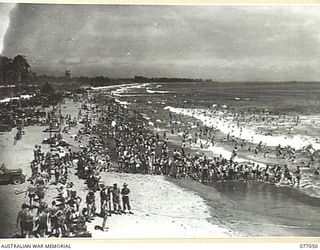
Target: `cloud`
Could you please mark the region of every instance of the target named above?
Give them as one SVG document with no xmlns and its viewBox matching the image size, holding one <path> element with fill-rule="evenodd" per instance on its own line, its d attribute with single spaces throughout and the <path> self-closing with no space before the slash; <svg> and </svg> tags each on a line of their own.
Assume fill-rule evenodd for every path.
<svg viewBox="0 0 320 250">
<path fill-rule="evenodd" d="M 7 3 L 0 3 L 0 54 L 1 54 L 3 47 L 4 38 L 8 27 L 9 27 L 9 23 L 10 19 L 9 14 L 10 16 L 10 11 L 14 8 L 15 4 Z"/>
<path fill-rule="evenodd" d="M 108 75 L 112 77 L 128 77 L 138 74 L 150 76 L 161 76 L 205 78 L 220 80 L 320 80 L 320 72 L 316 69 L 320 61 L 320 49 L 318 25 L 320 21 L 320 10 L 318 6 L 198 6 L 96 5 L 48 5 L 18 4 L 11 16 L 11 23 L 6 35 L 4 53 L 10 56 L 20 53 L 26 55 L 35 71 L 62 74 L 66 67 L 74 74 L 99 75 Z"/>
</svg>

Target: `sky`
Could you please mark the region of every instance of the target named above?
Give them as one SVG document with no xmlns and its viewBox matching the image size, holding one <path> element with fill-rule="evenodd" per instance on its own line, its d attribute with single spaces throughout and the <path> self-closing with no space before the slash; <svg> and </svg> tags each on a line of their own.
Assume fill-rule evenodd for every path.
<svg viewBox="0 0 320 250">
<path fill-rule="evenodd" d="M 4 37 L 9 25 L 10 18 L 9 16 L 10 12 L 13 8 L 16 5 L 14 4 L 1 4 L 0 2 L 0 54 L 3 48 L 4 38 Z"/>
<path fill-rule="evenodd" d="M 64 70 L 69 69 L 74 77 L 84 75 L 91 76 L 102 75 L 112 77 L 132 77 L 137 74 L 152 77 L 181 77 L 210 79 L 221 81 L 320 81 L 320 28 L 320 6 L 263 6 L 237 5 L 185 6 L 163 5 L 159 6 L 139 5 L 60 5 L 16 4 L 9 14 L 10 23 L 5 32 L 1 31 L 0 38 L 3 42 L 2 54 L 11 57 L 21 53 L 26 56 L 33 70 L 39 74 L 63 75 Z M 8 10 L 9 8 L 3 3 L 0 8 Z"/>
</svg>

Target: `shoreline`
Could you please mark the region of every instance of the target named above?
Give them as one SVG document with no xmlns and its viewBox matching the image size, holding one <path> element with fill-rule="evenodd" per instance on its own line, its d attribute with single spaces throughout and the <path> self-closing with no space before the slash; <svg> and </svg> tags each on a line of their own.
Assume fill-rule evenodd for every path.
<svg viewBox="0 0 320 250">
<path fill-rule="evenodd" d="M 195 148 L 187 148 L 186 150 L 189 152 L 195 152 L 199 150 L 205 152 L 209 155 L 215 156 L 221 155 L 225 158 L 229 159 L 232 154 L 232 151 L 228 143 L 225 145 L 220 143 L 220 144 L 201 149 L 198 144 Z M 315 188 L 310 190 L 309 181 L 303 178 L 300 184 L 300 188 L 295 187 L 285 183 L 274 183 L 266 182 L 266 184 L 271 184 L 277 187 L 282 188 L 282 187 L 294 190 L 297 192 L 300 192 L 312 198 L 320 198 L 320 194 Z M 249 162 L 260 165 L 260 167 L 265 167 L 269 164 L 278 164 L 276 163 L 284 164 L 282 159 L 264 158 L 263 159 L 261 155 L 256 158 L 248 154 L 241 151 L 242 157 L 236 156 L 235 161 L 240 163 L 245 162 Z M 127 101 L 128 94 L 121 96 L 115 97 L 111 95 L 114 100 L 126 108 L 131 108 L 127 106 L 133 103 Z M 154 130 L 154 125 L 149 127 L 155 132 L 161 132 L 157 129 L 167 132 L 168 136 L 170 136 L 170 129 L 158 126 Z M 150 115 L 143 114 L 144 110 L 141 114 L 145 120 L 151 122 L 151 124 L 155 124 L 158 120 L 155 118 L 152 119 Z M 150 86 L 154 86 L 158 89 L 159 83 L 147 83 L 147 84 L 147 90 Z M 193 119 L 198 120 L 195 116 L 183 115 L 183 119 Z M 172 139 L 169 143 L 173 143 L 175 146 L 175 148 L 179 148 L 178 142 L 176 145 L 176 139 Z M 142 86 L 137 88 L 144 87 L 146 84 L 137 84 L 133 84 L 129 89 L 140 85 Z M 206 141 L 200 138 L 200 141 L 204 142 Z M 118 97 L 124 98 L 119 101 Z M 126 89 L 125 87 L 121 86 L 121 89 Z M 201 120 L 205 126 L 205 121 Z M 309 169 L 304 169 L 305 171 L 309 171 Z M 164 110 L 168 109 L 165 106 Z M 175 133 L 174 137 L 178 136 Z M 178 138 L 182 136 L 179 134 Z M 136 110 L 136 107 L 132 108 Z M 162 122 L 165 121 L 161 119 Z M 229 132 L 231 132 L 231 127 Z M 249 141 L 247 142 L 251 145 Z M 116 86 L 111 87 L 117 87 Z"/>
<path fill-rule="evenodd" d="M 157 238 L 169 238 L 198 237 L 199 235 L 203 237 L 227 237 L 231 235 L 224 229 L 207 221 L 208 213 L 207 206 L 201 198 L 188 191 L 184 191 L 177 187 L 160 176 L 132 174 L 125 174 L 114 172 L 104 172 L 102 175 L 102 180 L 108 183 L 121 182 L 128 182 L 133 192 L 131 199 L 134 215 L 124 215 L 120 216 L 114 215 L 108 219 L 108 224 L 111 227 L 107 233 L 95 229 L 95 226 L 100 225 L 102 219 L 98 216 L 88 225 L 88 229 L 92 234 L 92 238 L 102 239 L 111 238 L 138 238 L 142 237 Z M 14 195 L 14 189 L 26 189 L 28 182 L 18 186 L 10 185 L 1 185 L 0 192 L 8 194 L 8 204 L 3 204 L 2 213 L 8 220 L 1 219 L 2 230 L 0 232 L 2 238 L 12 238 L 16 231 L 14 221 L 22 203 L 25 198 Z M 30 176 L 30 170 L 29 165 L 33 155 L 32 153 L 33 145 L 41 143 L 46 134 L 42 133 L 44 126 L 31 126 L 25 128 L 27 134 L 14 146 L 9 146 L 8 156 L 14 156 L 10 153 L 13 149 L 18 152 L 22 162 L 21 168 L 28 177 Z M 78 178 L 74 173 L 75 169 L 70 169 L 72 173 L 70 180 L 74 183 L 79 195 L 84 198 L 88 190 L 84 183 L 84 180 Z M 57 193 L 54 186 L 49 185 L 49 189 L 46 193 L 45 201 L 50 201 Z M 152 186 L 156 185 L 160 187 L 157 192 L 163 192 L 153 197 L 149 192 L 145 192 L 142 188 L 148 185 L 148 190 L 152 190 Z M 71 134 L 63 134 L 63 137 L 74 147 L 76 142 L 71 138 Z M 176 199 L 182 200 L 187 197 L 185 203 L 181 203 L 181 207 L 176 210 Z M 14 135 L 13 131 L 3 133 L 0 137 L 6 136 L 10 139 Z M 190 207 L 194 207 L 193 215 L 194 219 L 192 221 L 188 216 Z M 62 105 L 65 112 L 71 104 L 67 103 Z M 20 148 L 27 146 L 28 150 L 22 154 Z M 13 163 L 12 157 L 6 160 L 6 164 Z M 3 143 L 12 142 L 9 140 L 3 141 Z M 97 198 L 97 204 L 99 204 L 99 198 Z M 95 196 L 99 197 L 98 192 Z M 15 199 L 12 199 L 12 194 Z"/>
<path fill-rule="evenodd" d="M 204 199 L 207 205 L 211 207 L 210 211 L 212 218 L 208 220 L 213 224 L 221 225 L 227 227 L 233 232 L 242 236 L 295 236 L 307 236 L 309 232 L 308 226 L 294 225 L 290 225 L 291 221 L 295 222 L 296 218 L 291 213 L 289 217 L 280 224 L 275 221 L 272 215 L 265 216 L 261 215 L 257 216 L 255 211 L 250 211 L 246 206 L 243 210 L 235 208 L 237 203 L 225 194 L 229 192 L 222 192 L 215 188 L 216 185 L 224 185 L 224 183 L 210 183 L 206 185 L 191 179 L 176 179 L 168 176 L 164 177 L 169 181 L 190 192 L 195 192 Z M 298 194 L 302 199 L 288 201 L 288 203 L 293 204 L 298 203 L 303 211 L 309 208 L 310 204 L 300 205 L 310 198 L 317 203 L 318 199 L 304 194 L 301 190 L 289 187 L 278 187 L 274 184 L 261 182 L 251 182 L 247 183 L 235 181 L 233 184 L 258 186 L 273 190 L 269 195 L 269 201 L 272 206 L 272 192 L 278 193 L 279 191 L 285 198 L 289 193 Z M 150 118 L 150 116 L 145 114 L 143 116 L 146 121 L 155 120 L 157 118 Z M 312 234 L 319 235 L 319 231 L 312 229 Z M 255 202 L 255 196 L 253 196 L 250 202 Z M 215 203 L 214 200 L 218 200 Z"/>
<path fill-rule="evenodd" d="M 307 225 L 290 225 L 291 222 L 295 223 L 297 219 L 293 210 L 283 222 L 279 224 L 272 215 L 261 215 L 257 216 L 254 211 L 243 211 L 235 209 L 235 203 L 231 198 L 227 197 L 226 192 L 222 192 L 214 188 L 217 185 L 224 185 L 224 182 L 212 183 L 205 185 L 194 180 L 186 179 L 177 179 L 170 177 L 166 177 L 167 180 L 191 192 L 195 192 L 206 201 L 206 202 L 211 208 L 211 213 L 213 216 L 213 222 L 216 218 L 215 214 L 218 213 L 220 217 L 226 219 L 226 216 L 222 208 L 216 207 L 219 203 L 226 207 L 230 214 L 234 213 L 233 219 L 229 219 L 227 221 L 220 221 L 219 225 L 226 226 L 231 229 L 231 231 L 239 232 L 246 236 L 274 236 L 308 236 L 310 233 L 319 235 L 319 230 Z M 295 206 L 294 204 L 298 203 L 302 211 L 305 211 L 315 206 L 306 201 L 310 199 L 317 203 L 318 199 L 309 195 L 298 189 L 285 186 L 279 186 L 266 182 L 250 182 L 246 183 L 239 181 L 235 181 L 234 184 L 253 186 L 260 186 L 260 187 L 272 190 L 267 192 L 270 204 L 273 204 L 272 191 L 276 194 L 280 193 L 285 197 L 291 193 L 301 198 L 297 199 L 288 200 L 287 203 Z M 143 111 L 144 115 L 143 116 L 146 121 L 155 121 L 157 118 L 148 115 Z M 213 204 L 212 202 L 213 198 L 218 199 L 218 204 Z M 247 221 L 251 223 L 250 225 L 236 225 L 247 222 Z M 316 218 L 319 217 L 317 211 L 313 210 L 312 215 L 317 214 Z M 216 195 L 216 197 L 208 195 L 208 191 Z M 255 196 L 253 196 L 250 202 L 255 202 Z M 153 130 L 159 132 L 164 130 L 160 129 L 161 130 Z M 306 218 L 311 223 L 310 217 Z M 257 221 L 261 221 L 261 223 L 257 225 Z M 260 230 L 257 234 L 257 228 Z M 319 221 L 314 222 L 319 224 Z M 125 98 L 127 94 L 122 97 Z"/>
<path fill-rule="evenodd" d="M 254 147 L 258 145 L 250 141 L 246 141 L 245 144 L 246 145 L 252 148 L 250 153 L 246 150 L 246 146 L 243 149 L 238 147 L 238 154 L 235 159 L 236 162 L 250 162 L 260 166 L 260 169 L 265 169 L 268 164 L 271 168 L 275 165 L 283 166 L 288 164 L 290 170 L 295 171 L 296 166 L 300 166 L 302 172 L 302 176 L 299 188 L 308 195 L 312 197 L 320 197 L 320 187 L 317 183 L 317 176 L 313 174 L 317 166 L 313 161 L 312 166 L 304 165 L 309 161 L 307 154 L 302 150 L 297 150 L 297 157 L 294 163 L 293 163 L 286 158 L 281 158 L 276 156 L 276 151 L 274 147 L 269 147 L 263 146 L 261 151 L 257 157 L 254 156 L 252 152 Z M 170 130 L 167 126 L 167 124 L 163 124 L 166 120 L 165 116 L 167 116 L 166 109 L 170 104 L 166 103 L 169 97 L 152 95 L 145 98 L 157 98 L 157 102 L 148 100 L 151 106 L 158 102 L 160 104 L 155 106 L 154 111 L 158 111 L 157 114 L 147 108 L 140 110 L 142 108 L 134 102 L 138 100 L 140 94 L 130 95 L 130 91 L 129 93 L 125 93 L 121 96 L 124 104 L 129 105 L 125 107 L 133 106 L 133 109 L 136 109 L 143 114 L 144 118 L 149 121 L 149 126 L 155 129 L 154 132 L 167 132 L 168 136 L 170 134 Z M 198 150 L 202 152 L 206 152 L 207 155 L 216 156 L 222 154 L 224 158 L 229 159 L 232 154 L 233 148 L 233 141 L 228 141 L 225 143 L 220 143 L 219 141 L 212 147 L 210 140 L 206 139 L 200 138 L 201 143 L 193 146 L 195 150 Z M 194 124 L 198 122 L 203 124 L 203 126 L 207 125 L 204 121 L 196 119 L 193 115 L 184 115 L 178 114 L 175 116 L 176 122 L 179 122 L 180 130 L 183 131 L 187 126 L 180 126 L 180 122 L 185 123 L 190 122 Z M 277 185 L 280 186 L 292 186 L 286 182 L 289 182 L 282 179 Z M 218 130 L 217 135 L 221 140 L 228 135 Z M 181 135 L 177 136 L 175 132 L 174 139 L 181 143 Z M 267 151 L 271 152 L 266 158 L 262 155 Z M 200 144 L 206 145 L 201 150 Z M 229 133 L 232 131 L 232 127 L 228 128 Z M 191 129 L 193 132 L 197 130 Z M 297 188 L 295 184 L 293 188 Z M 178 149 L 180 148 L 177 143 Z M 162 103 L 161 98 L 164 102 Z"/>
<path fill-rule="evenodd" d="M 189 179 L 176 179 L 168 176 L 166 179 L 191 192 L 196 192 L 199 196 L 203 198 L 210 209 L 212 216 L 211 222 L 222 226 L 228 228 L 231 232 L 235 232 L 241 237 L 304 237 L 308 236 L 319 237 L 320 233 L 319 224 L 320 226 L 319 211 L 319 200 L 315 198 L 311 201 L 307 201 L 311 198 L 300 193 L 300 199 L 293 198 L 289 203 L 295 203 L 295 207 L 286 206 L 287 202 L 280 203 L 283 209 L 279 207 L 280 212 L 274 212 L 272 207 L 279 206 L 279 200 L 274 204 L 270 203 L 268 204 L 264 201 L 265 197 L 268 203 L 273 200 L 272 195 L 273 187 L 271 184 L 259 182 L 248 184 L 258 188 L 259 192 L 264 192 L 261 190 L 267 190 L 262 198 L 260 194 L 248 195 L 243 197 L 243 201 L 240 202 L 242 192 L 248 188 L 243 187 L 247 183 L 233 182 L 203 184 Z M 280 191 L 282 199 L 290 191 L 285 188 Z M 263 207 L 256 203 L 258 202 L 265 202 Z M 303 217 L 297 218 L 296 213 Z M 306 223 L 302 218 L 306 216 Z M 310 215 L 304 215 L 308 211 Z M 219 185 L 224 187 L 218 189 Z M 275 217 L 275 213 L 280 217 Z"/>
<path fill-rule="evenodd" d="M 114 173 L 107 173 L 103 175 L 105 180 L 109 183 L 121 181 L 126 183 L 130 177 L 134 185 L 130 184 L 134 191 L 139 191 L 132 197 L 132 201 L 137 203 L 142 202 L 141 206 L 150 205 L 151 197 L 147 195 L 140 202 L 141 196 L 139 190 L 143 192 L 141 187 L 140 179 L 148 179 L 151 190 L 157 181 L 159 186 L 164 185 L 175 189 L 171 184 L 173 183 L 177 189 L 175 195 L 179 197 L 179 203 L 187 196 L 190 196 L 189 200 L 197 202 L 192 206 L 200 224 L 194 222 L 190 222 L 187 214 L 191 212 L 186 210 L 185 221 L 180 215 L 169 223 L 165 220 L 161 220 L 164 226 L 165 224 L 170 235 L 171 230 L 177 230 L 181 233 L 172 237 L 203 237 L 236 237 L 239 235 L 243 237 L 252 236 L 287 236 L 300 236 L 309 233 L 308 226 L 291 225 L 285 221 L 281 224 L 274 223 L 272 215 L 261 216 L 252 211 L 242 204 L 232 196 L 233 190 L 228 187 L 228 190 L 219 189 L 219 185 L 236 186 L 237 192 L 241 192 L 247 189 L 252 192 L 255 182 L 245 183 L 241 182 L 227 183 L 204 184 L 192 179 L 177 179 L 167 176 Z M 137 211 L 134 216 L 130 217 L 126 215 L 121 217 L 113 216 L 109 220 L 111 228 L 108 233 L 100 232 L 94 229 L 95 224 L 100 224 L 101 217 L 97 217 L 89 227 L 93 234 L 94 238 L 104 238 L 109 236 L 118 238 L 124 237 L 123 232 L 127 233 L 127 237 L 139 237 L 139 234 L 134 234 L 129 230 L 123 231 L 129 221 L 136 225 L 130 230 L 142 230 L 146 225 L 157 228 L 158 224 L 152 222 L 152 216 L 150 219 L 150 214 L 157 215 L 155 204 L 152 204 L 149 211 L 136 207 Z M 307 204 L 303 204 L 304 200 L 300 201 L 288 200 L 287 204 L 293 204 L 298 203 L 298 207 L 302 213 L 312 207 Z M 76 183 L 80 184 L 79 188 L 81 189 L 80 194 L 84 195 L 87 190 L 80 187 L 84 186 L 83 180 L 78 179 L 77 176 L 72 175 Z M 266 193 L 269 200 L 273 201 L 274 195 L 269 191 L 273 188 L 278 188 L 279 193 L 286 193 L 285 189 L 280 188 L 274 186 Z M 249 202 L 256 202 L 255 195 L 262 195 L 258 193 L 248 197 L 244 196 Z M 159 238 L 164 237 L 168 237 L 167 231 L 157 231 Z M 170 201 L 174 205 L 176 196 L 173 196 L 161 205 L 164 206 Z M 197 205 L 201 204 L 202 216 L 197 215 Z M 318 211 L 311 211 L 309 217 L 317 214 L 316 218 L 320 218 Z M 319 230 L 310 229 L 313 234 L 319 235 Z M 263 187 L 272 185 L 267 183 L 257 183 Z M 117 103 L 116 97 L 111 95 L 114 102 Z M 168 192 L 164 195 L 160 195 L 159 198 L 166 196 L 167 198 Z M 186 203 L 185 209 L 189 208 L 190 204 Z M 210 227 L 212 231 L 206 234 Z M 150 233 L 149 237 L 155 237 Z M 196 234 L 201 231 L 202 235 Z M 120 87 L 116 85 L 111 88 Z M 200 228 L 205 226 L 205 230 Z M 124 105 L 120 103 L 116 105 Z M 292 215 L 289 219 L 293 219 Z"/>
</svg>

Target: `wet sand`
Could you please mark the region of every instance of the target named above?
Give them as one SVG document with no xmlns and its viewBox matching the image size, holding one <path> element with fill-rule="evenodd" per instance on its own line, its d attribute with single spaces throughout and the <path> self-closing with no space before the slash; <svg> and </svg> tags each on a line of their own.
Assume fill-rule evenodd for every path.
<svg viewBox="0 0 320 250">
<path fill-rule="evenodd" d="M 219 225 L 211 219 L 210 207 L 207 205 L 205 200 L 192 191 L 184 189 L 167 180 L 165 176 L 155 175 L 127 174 L 122 173 L 103 173 L 101 179 L 108 185 L 115 183 L 121 184 L 127 182 L 131 191 L 130 201 L 134 214 L 114 215 L 108 218 L 107 223 L 109 227 L 108 232 L 103 232 L 99 230 L 94 230 L 94 226 L 101 225 L 103 218 L 97 217 L 88 226 L 89 231 L 93 233 L 93 238 L 191 238 L 204 237 L 208 238 L 219 237 L 229 237 L 237 234 Z M 100 203 L 99 198 L 97 198 L 97 207 Z M 96 209 L 99 213 L 100 208 Z"/>
<path fill-rule="evenodd" d="M 242 182 L 230 182 L 212 183 L 205 185 L 199 182 L 188 179 L 175 179 L 170 177 L 166 177 L 167 180 L 173 182 L 188 191 L 195 192 L 206 201 L 211 208 L 211 221 L 218 224 L 226 227 L 244 236 L 262 236 L 266 237 L 275 236 L 287 236 L 285 237 L 304 236 L 314 237 L 320 235 L 320 221 L 319 212 L 320 200 L 316 198 L 312 198 L 301 192 L 300 189 L 289 187 L 279 187 L 269 183 L 253 182 L 246 183 Z M 169 128 L 165 127 L 164 121 L 168 118 L 160 108 L 156 109 L 157 113 L 150 107 L 143 106 L 141 104 L 131 104 L 128 108 L 132 107 L 139 110 L 147 116 L 155 124 L 157 123 L 161 130 L 155 129 L 160 134 L 166 132 L 170 139 L 169 144 L 178 149 L 181 144 L 181 140 L 177 134 L 171 135 Z M 258 162 L 262 162 L 266 161 L 260 153 L 258 157 L 254 157 L 247 152 L 243 152 L 245 157 Z M 186 117 L 180 117 L 184 123 L 194 121 Z M 186 152 L 198 151 L 200 148 L 193 150 L 187 149 Z M 280 160 L 273 157 L 272 161 L 276 163 Z M 231 145 L 223 145 L 223 146 L 232 149 Z M 207 155 L 213 154 L 203 149 Z M 305 192 L 305 188 L 301 189 Z M 128 100 L 132 103 L 134 101 Z"/>
<path fill-rule="evenodd" d="M 97 225 L 101 225 L 102 218 L 98 217 L 87 226 L 92 233 L 94 238 L 151 237 L 210 237 L 245 236 L 320 236 L 320 223 L 319 200 L 308 197 L 295 189 L 274 187 L 274 185 L 263 183 L 224 182 L 205 185 L 199 182 L 189 179 L 175 179 L 170 177 L 133 174 L 103 173 L 102 180 L 107 184 L 127 182 L 132 192 L 132 207 L 135 214 L 131 215 L 112 216 L 108 219 L 109 233 L 93 229 Z M 40 144 L 43 138 L 49 136 L 41 131 L 46 127 L 26 127 L 26 134 L 17 145 L 13 146 L 14 131 L 2 134 L 0 138 L 1 148 L 1 159 L 12 168 L 21 167 L 26 175 L 30 175 L 29 164 L 33 156 L 32 150 L 35 144 Z M 15 223 L 16 215 L 23 201 L 23 197 L 14 195 L 14 188 L 25 189 L 27 184 L 18 185 L 0 185 L 0 194 L 6 202 L 1 202 L 0 206 L 1 224 L 0 237 L 13 237 L 15 230 Z M 83 198 L 87 191 L 83 180 L 79 180 L 72 169 L 71 181 L 75 183 L 78 192 Z M 64 105 L 63 112 L 74 114 L 77 110 L 76 106 Z M 53 185 L 47 193 L 47 200 L 51 199 L 56 193 Z M 99 198 L 96 203 L 99 207 Z M 74 140 L 69 138 L 70 142 Z"/>
<path fill-rule="evenodd" d="M 103 172 L 101 180 L 109 186 L 116 182 L 121 186 L 124 182 L 128 183 L 131 190 L 131 204 L 134 215 L 114 215 L 108 219 L 109 232 L 103 232 L 99 230 L 95 230 L 95 226 L 99 226 L 102 222 L 102 218 L 96 216 L 95 220 L 88 224 L 88 229 L 92 234 L 93 238 L 137 238 L 148 237 L 152 238 L 189 237 L 226 237 L 234 235 L 234 233 L 210 221 L 210 208 L 203 199 L 194 193 L 188 190 L 184 190 L 168 181 L 162 176 L 155 176 L 135 174 L 126 174 Z M 10 133 L 4 133 L 0 135 L 1 159 L 9 168 L 21 168 L 28 179 L 31 173 L 29 165 L 33 158 L 33 149 L 35 144 L 42 145 L 43 151 L 49 150 L 49 146 L 41 144 L 41 141 L 49 135 L 42 132 L 46 127 L 36 126 L 25 127 L 25 134 L 17 144 L 13 145 L 14 130 Z M 15 223 L 17 214 L 21 206 L 27 199 L 23 194 L 17 195 L 13 194 L 16 189 L 21 190 L 26 190 L 28 182 L 20 185 L 0 185 L 0 193 L 2 201 L 0 204 L 0 238 L 10 238 L 15 236 L 18 232 Z M 71 169 L 70 181 L 74 183 L 76 192 L 84 199 L 88 191 L 84 181 L 80 179 L 75 175 L 77 169 Z M 67 103 L 62 105 L 62 114 L 70 114 L 74 117 L 77 113 L 79 104 L 74 104 L 68 100 Z M 57 194 L 55 185 L 50 185 L 45 196 L 45 201 L 50 204 Z M 75 146 L 78 144 L 67 134 L 63 134 L 63 138 Z M 96 195 L 97 212 L 99 212 L 99 191 Z M 80 206 L 80 210 L 86 205 L 83 201 Z M 77 130 L 82 125 L 80 124 L 73 130 Z M 77 131 L 72 131 L 72 134 Z"/>
<path fill-rule="evenodd" d="M 176 179 L 168 177 L 168 179 L 183 188 L 194 191 L 201 197 L 202 197 L 211 208 L 212 220 L 218 219 L 220 224 L 237 232 L 244 236 L 257 236 L 270 237 L 274 236 L 293 237 L 301 236 L 316 237 L 320 236 L 320 201 L 316 198 L 309 197 L 302 193 L 290 188 L 281 187 L 277 187 L 271 184 L 256 182 L 229 182 L 211 183 L 206 185 L 189 179 Z"/>
</svg>

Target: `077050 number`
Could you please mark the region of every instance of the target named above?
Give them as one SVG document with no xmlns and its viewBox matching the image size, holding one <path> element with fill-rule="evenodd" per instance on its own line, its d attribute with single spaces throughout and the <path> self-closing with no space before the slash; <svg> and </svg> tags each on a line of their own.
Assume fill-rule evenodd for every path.
<svg viewBox="0 0 320 250">
<path fill-rule="evenodd" d="M 314 249 L 318 248 L 318 244 L 300 244 L 300 248 L 313 249 Z"/>
</svg>

